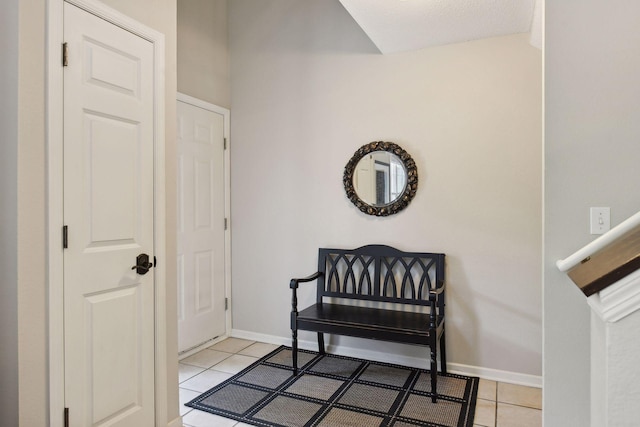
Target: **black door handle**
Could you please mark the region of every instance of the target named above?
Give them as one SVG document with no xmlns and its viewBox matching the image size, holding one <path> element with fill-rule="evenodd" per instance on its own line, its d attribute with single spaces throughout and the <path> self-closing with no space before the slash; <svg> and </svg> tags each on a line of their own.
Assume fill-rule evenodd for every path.
<svg viewBox="0 0 640 427">
<path fill-rule="evenodd" d="M 136 261 L 136 265 L 131 268 L 133 271 L 135 268 L 137 275 L 144 275 L 153 267 L 153 263 L 149 262 L 149 255 L 142 253 L 137 256 Z"/>
</svg>

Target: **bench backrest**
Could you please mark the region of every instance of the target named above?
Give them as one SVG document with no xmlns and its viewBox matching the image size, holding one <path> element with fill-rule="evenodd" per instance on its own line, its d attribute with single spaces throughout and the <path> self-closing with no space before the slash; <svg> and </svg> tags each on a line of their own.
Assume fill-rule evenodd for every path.
<svg viewBox="0 0 640 427">
<path fill-rule="evenodd" d="M 318 271 L 323 273 L 317 283 L 317 302 L 322 302 L 323 297 L 343 298 L 418 305 L 425 306 L 429 305 L 429 290 L 434 290 L 443 286 L 445 278 L 445 255 L 440 253 L 404 252 L 385 245 L 369 245 L 349 250 L 320 248 L 318 259 Z M 438 296 L 438 310 L 444 310 L 444 292 Z"/>
</svg>

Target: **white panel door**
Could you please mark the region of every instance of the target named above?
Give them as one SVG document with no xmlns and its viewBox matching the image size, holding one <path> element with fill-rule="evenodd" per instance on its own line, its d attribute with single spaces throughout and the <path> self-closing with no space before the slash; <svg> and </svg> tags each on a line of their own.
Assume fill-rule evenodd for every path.
<svg viewBox="0 0 640 427">
<path fill-rule="evenodd" d="M 179 351 L 185 351 L 224 334 L 226 330 L 225 289 L 224 180 L 224 116 L 178 100 L 177 106 L 178 124 L 178 232 L 177 236 L 178 270 L 178 333 Z"/>
<path fill-rule="evenodd" d="M 154 142 L 153 47 L 150 42 L 70 4 L 64 3 L 64 35 L 68 48 L 68 66 L 64 68 L 64 220 L 68 230 L 68 246 L 64 251 L 64 296 L 65 404 L 69 409 L 70 426 L 154 426 L 154 268 L 143 275 L 132 269 L 140 253 L 148 254 L 153 262 L 154 234 Z"/>
</svg>

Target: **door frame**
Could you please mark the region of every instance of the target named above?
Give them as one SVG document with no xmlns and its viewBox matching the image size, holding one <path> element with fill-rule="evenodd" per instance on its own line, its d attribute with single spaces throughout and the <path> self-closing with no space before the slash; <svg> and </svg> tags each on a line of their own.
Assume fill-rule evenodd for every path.
<svg viewBox="0 0 640 427">
<path fill-rule="evenodd" d="M 174 420 L 168 420 L 167 400 L 168 395 L 167 370 L 168 366 L 167 351 L 166 241 L 165 192 L 165 42 L 163 34 L 144 25 L 96 0 L 47 0 L 46 33 L 47 40 L 46 73 L 46 97 L 45 114 L 46 118 L 47 212 L 47 249 L 48 327 L 49 419 L 50 427 L 62 427 L 64 423 L 63 414 L 65 405 L 64 362 L 64 316 L 62 227 L 63 221 L 63 70 L 61 64 L 64 24 L 63 6 L 65 1 L 118 26 L 152 43 L 154 51 L 154 207 L 154 254 L 161 261 L 155 270 L 155 326 L 154 395 L 155 424 L 166 423 L 173 425 L 181 425 L 181 416 Z"/>
<path fill-rule="evenodd" d="M 223 136 L 226 141 L 226 147 L 223 153 L 224 183 L 224 215 L 227 221 L 227 227 L 224 233 L 225 244 L 224 242 L 225 297 L 228 301 L 228 308 L 225 313 L 225 336 L 231 336 L 232 324 L 231 282 L 231 229 L 230 220 L 231 216 L 230 207 L 230 137 L 230 110 L 188 95 L 178 92 L 177 95 L 177 101 L 183 102 L 223 116 Z"/>
</svg>

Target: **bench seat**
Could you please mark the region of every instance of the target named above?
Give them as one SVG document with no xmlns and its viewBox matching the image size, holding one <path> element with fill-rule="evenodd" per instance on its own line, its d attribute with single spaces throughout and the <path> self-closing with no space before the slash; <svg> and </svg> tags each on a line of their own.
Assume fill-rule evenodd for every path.
<svg viewBox="0 0 640 427">
<path fill-rule="evenodd" d="M 380 340 L 429 346 L 431 333 L 428 328 L 430 321 L 429 314 L 394 310 L 325 303 L 317 303 L 299 312 L 297 319 L 298 330 L 306 330 Z M 443 318 L 439 318 L 438 329 L 441 329 Z"/>
</svg>

